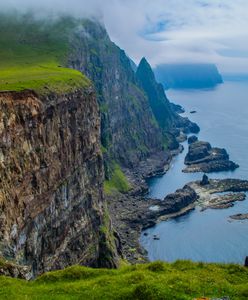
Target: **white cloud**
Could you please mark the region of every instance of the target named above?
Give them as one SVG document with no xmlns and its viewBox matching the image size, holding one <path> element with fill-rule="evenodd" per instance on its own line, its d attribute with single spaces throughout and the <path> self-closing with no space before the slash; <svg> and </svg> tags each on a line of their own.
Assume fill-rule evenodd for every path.
<svg viewBox="0 0 248 300">
<path fill-rule="evenodd" d="M 153 65 L 171 62 L 212 62 L 217 64 L 223 72 L 248 72 L 248 0 L 208 0 L 204 1 L 196 0 L 158 0 L 148 1 L 144 0 L 128 1 L 113 1 L 115 5 L 110 8 L 106 7 L 104 11 L 106 25 L 112 38 L 134 58 L 136 63 L 144 54 Z M 159 22 L 165 23 L 165 27 L 162 31 L 149 33 L 149 29 L 154 29 Z M 225 53 L 230 53 L 231 57 L 223 56 L 223 50 L 229 50 Z M 243 58 L 237 56 L 242 52 Z M 243 56 L 247 53 L 247 59 Z M 144 30 L 147 28 L 148 33 Z"/>
<path fill-rule="evenodd" d="M 137 62 L 145 55 L 152 65 L 173 62 L 215 62 L 223 72 L 248 72 L 248 0 L 242 0 L 128 0 L 45 0 L 41 1 L 29 0 L 10 0 L 6 1 L 0 0 L 0 9 L 8 7 L 24 10 L 30 7 L 39 12 L 45 10 L 51 12 L 71 13 L 77 16 L 104 16 L 106 27 L 112 39 L 121 47 Z"/>
</svg>

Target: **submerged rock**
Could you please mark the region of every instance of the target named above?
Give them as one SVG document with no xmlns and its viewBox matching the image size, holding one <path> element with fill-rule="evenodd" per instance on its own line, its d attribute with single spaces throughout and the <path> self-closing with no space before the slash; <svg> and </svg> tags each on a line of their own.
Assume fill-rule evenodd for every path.
<svg viewBox="0 0 248 300">
<path fill-rule="evenodd" d="M 248 213 L 246 214 L 240 214 L 242 213 L 230 216 L 231 219 L 236 220 L 244 220 L 248 219 Z"/>
<path fill-rule="evenodd" d="M 182 172 L 201 172 L 208 173 L 212 172 L 229 171 L 233 171 L 240 166 L 229 160 L 229 156 L 226 150 L 218 148 L 212 148 L 209 142 L 197 141 L 192 143 L 189 147 L 189 151 L 185 158 L 185 164 L 188 166 Z"/>
</svg>

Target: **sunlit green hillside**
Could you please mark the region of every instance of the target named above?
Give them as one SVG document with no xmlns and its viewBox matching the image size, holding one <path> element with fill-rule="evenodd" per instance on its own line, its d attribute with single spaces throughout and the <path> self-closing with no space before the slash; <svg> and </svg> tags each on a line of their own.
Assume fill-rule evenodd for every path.
<svg viewBox="0 0 248 300">
<path fill-rule="evenodd" d="M 77 21 L 70 18 L 61 18 L 49 21 L 44 19 L 36 20 L 30 15 L 20 16 L 13 14 L 6 15 L 0 14 L 0 91 L 11 90 L 19 91 L 25 89 L 33 89 L 39 92 L 46 93 L 47 91 L 66 92 L 89 84 L 88 79 L 79 72 L 66 67 L 67 54 L 69 50 L 69 34 L 74 30 L 77 25 Z"/>
<path fill-rule="evenodd" d="M 248 269 L 235 265 L 224 265 L 195 263 L 184 261 L 179 261 L 173 264 L 162 263 L 158 262 L 142 265 L 122 267 L 118 270 L 94 269 L 76 266 L 60 271 L 45 274 L 33 282 L 28 282 L 4 277 L 0 277 L 0 299 L 6 299 L 10 300 L 15 299 L 88 299 L 122 299 L 129 300 L 138 299 L 147 300 L 160 299 L 177 300 L 200 298 L 200 297 L 221 298 L 228 295 L 231 300 L 236 299 L 240 300 L 244 299 L 248 299 Z"/>
</svg>

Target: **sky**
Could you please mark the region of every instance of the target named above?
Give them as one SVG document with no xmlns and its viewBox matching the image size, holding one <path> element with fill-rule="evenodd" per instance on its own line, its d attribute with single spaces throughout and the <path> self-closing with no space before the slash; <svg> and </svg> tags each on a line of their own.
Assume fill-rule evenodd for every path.
<svg viewBox="0 0 248 300">
<path fill-rule="evenodd" d="M 137 63 L 144 55 L 154 68 L 158 64 L 171 63 L 216 63 L 222 73 L 248 73 L 248 0 L 86 0 L 0 0 L 0 10 L 14 8 L 20 10 L 33 9 L 38 12 L 47 11 L 57 13 L 69 13 L 81 17 L 93 16 L 103 20 L 112 40 L 125 50 L 128 55 Z"/>
</svg>

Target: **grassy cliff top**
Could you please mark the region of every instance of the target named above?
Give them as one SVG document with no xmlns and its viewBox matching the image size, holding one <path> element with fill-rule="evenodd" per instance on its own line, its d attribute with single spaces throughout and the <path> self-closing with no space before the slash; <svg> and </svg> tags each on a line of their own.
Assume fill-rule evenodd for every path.
<svg viewBox="0 0 248 300">
<path fill-rule="evenodd" d="M 70 18 L 62 17 L 58 19 L 50 20 L 44 19 L 36 20 L 29 14 L 24 15 L 8 14 L 4 14 L 0 13 L 0 91 L 20 91 L 26 89 L 32 89 L 40 93 L 47 93 L 51 91 L 59 93 L 69 92 L 77 88 L 86 86 L 90 84 L 89 80 L 78 71 L 66 68 L 67 56 L 69 49 L 69 35 L 77 26 L 77 21 Z"/>
<path fill-rule="evenodd" d="M 194 263 L 186 261 L 179 261 L 172 264 L 158 262 L 142 265 L 126 266 L 117 270 L 93 269 L 77 266 L 71 267 L 64 270 L 45 274 L 36 280 L 31 282 L 4 277 L 0 277 L 0 299 L 88 299 L 140 299 L 144 300 L 163 299 L 187 299 L 191 300 L 195 298 L 223 298 L 227 296 L 231 299 L 238 299 L 240 300 L 248 298 L 248 269 L 237 265 L 229 265 Z"/>
</svg>

